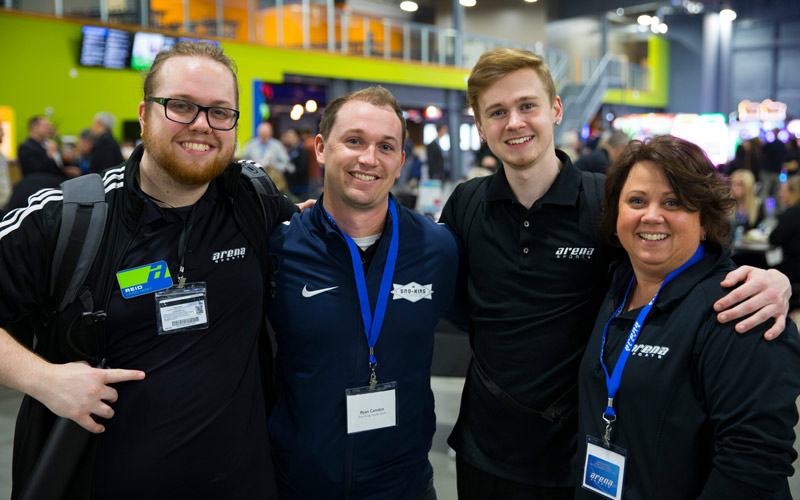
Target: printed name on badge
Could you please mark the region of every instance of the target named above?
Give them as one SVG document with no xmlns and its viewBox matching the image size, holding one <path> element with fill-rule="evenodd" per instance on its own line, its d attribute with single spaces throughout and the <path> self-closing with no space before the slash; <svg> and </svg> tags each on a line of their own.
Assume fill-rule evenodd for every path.
<svg viewBox="0 0 800 500">
<path fill-rule="evenodd" d="M 373 391 L 365 387 L 346 390 L 347 424 L 347 430 L 348 434 L 396 426 L 397 425 L 396 408 L 397 394 L 396 396 L 396 382 L 391 382 L 378 385 Z"/>
</svg>

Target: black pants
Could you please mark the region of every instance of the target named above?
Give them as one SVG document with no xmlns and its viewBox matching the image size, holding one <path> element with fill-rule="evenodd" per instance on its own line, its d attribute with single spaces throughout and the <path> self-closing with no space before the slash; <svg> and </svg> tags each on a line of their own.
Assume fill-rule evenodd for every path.
<svg viewBox="0 0 800 500">
<path fill-rule="evenodd" d="M 541 487 L 522 484 L 504 479 L 485 472 L 470 465 L 457 456 L 457 487 L 459 500 L 573 500 L 575 495 L 575 487 Z"/>
</svg>

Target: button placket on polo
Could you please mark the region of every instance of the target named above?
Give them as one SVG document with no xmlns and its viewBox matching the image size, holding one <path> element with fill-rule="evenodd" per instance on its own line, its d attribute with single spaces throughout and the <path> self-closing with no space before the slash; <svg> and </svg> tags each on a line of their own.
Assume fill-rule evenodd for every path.
<svg viewBox="0 0 800 500">
<path fill-rule="evenodd" d="M 527 268 L 531 267 L 533 264 L 532 259 L 533 255 L 534 235 L 535 228 L 529 219 L 533 216 L 529 213 L 522 221 L 519 226 L 519 232 L 520 252 L 519 257 L 521 266 Z"/>
</svg>

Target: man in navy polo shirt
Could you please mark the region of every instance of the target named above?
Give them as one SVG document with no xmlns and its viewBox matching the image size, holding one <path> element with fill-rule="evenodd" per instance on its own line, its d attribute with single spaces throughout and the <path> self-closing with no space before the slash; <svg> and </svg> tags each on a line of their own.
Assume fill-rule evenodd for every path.
<svg viewBox="0 0 800 500">
<path fill-rule="evenodd" d="M 316 158 L 325 168 L 325 192 L 313 208 L 295 216 L 271 236 L 270 249 L 277 255 L 276 292 L 268 310 L 277 337 L 277 403 L 268 421 L 279 492 L 281 499 L 359 499 L 428 500 L 436 498 L 428 456 L 435 427 L 430 375 L 434 325 L 452 302 L 458 271 L 458 244 L 449 229 L 401 206 L 388 192 L 403 168 L 406 125 L 394 96 L 381 87 L 372 87 L 338 97 L 326 107 L 315 142 Z"/>
</svg>

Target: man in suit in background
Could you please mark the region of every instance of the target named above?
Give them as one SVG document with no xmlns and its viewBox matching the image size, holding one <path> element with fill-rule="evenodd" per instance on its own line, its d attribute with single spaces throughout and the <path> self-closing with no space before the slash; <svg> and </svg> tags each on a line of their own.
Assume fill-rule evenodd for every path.
<svg viewBox="0 0 800 500">
<path fill-rule="evenodd" d="M 445 180 L 447 178 L 448 170 L 445 165 L 446 158 L 446 154 L 442 148 L 440 142 L 441 138 L 448 133 L 448 129 L 447 125 L 441 124 L 437 126 L 437 137 L 427 145 L 428 178 L 433 179 Z"/>
</svg>

